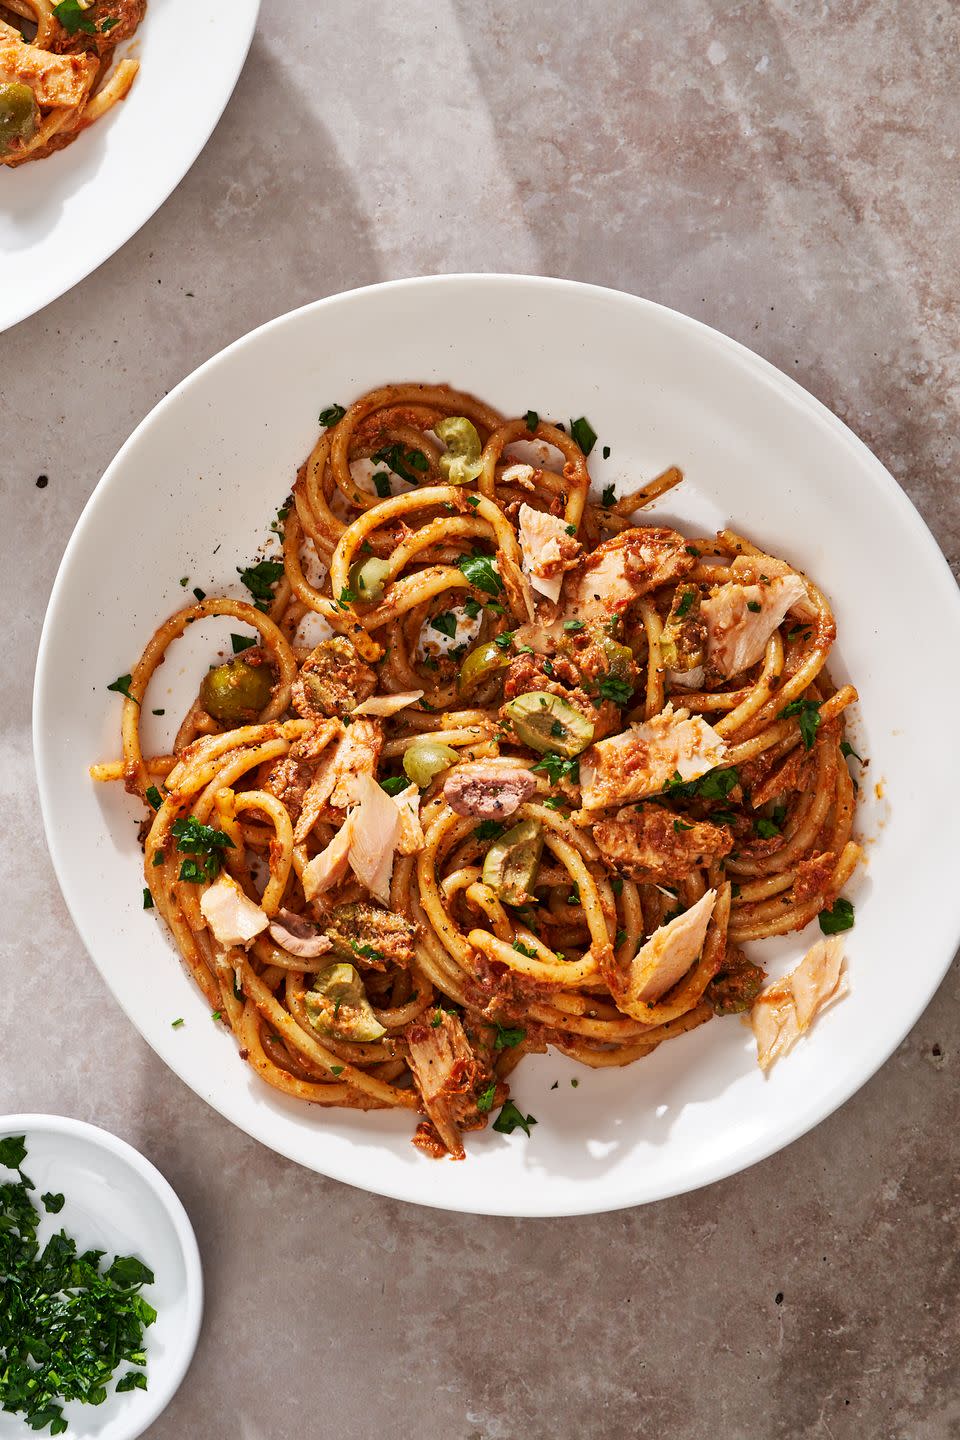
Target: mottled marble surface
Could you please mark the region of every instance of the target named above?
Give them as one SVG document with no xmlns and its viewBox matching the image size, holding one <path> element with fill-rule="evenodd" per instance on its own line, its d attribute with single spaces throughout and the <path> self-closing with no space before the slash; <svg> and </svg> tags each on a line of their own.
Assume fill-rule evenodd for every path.
<svg viewBox="0 0 960 1440">
<path fill-rule="evenodd" d="M 517 1222 L 440 1215 L 365 1195 L 301 1171 L 232 1130 L 159 1064 L 108 996 L 70 925 L 45 853 L 31 777 L 28 682 L 47 596 L 67 537 L 102 468 L 152 404 L 201 361 L 256 324 L 321 294 L 407 274 L 467 269 L 536 271 L 615 285 L 676 307 L 742 340 L 809 387 L 869 443 L 912 497 L 956 568 L 959 559 L 957 257 L 960 252 L 958 10 L 949 0 L 769 0 L 517 5 L 504 0 L 339 0 L 318 9 L 299 0 L 267 0 L 250 59 L 222 123 L 181 188 L 135 239 L 71 294 L 0 338 L 1 567 L 8 591 L 0 784 L 4 843 L 0 1102 L 5 1110 L 50 1110 L 92 1119 L 142 1147 L 178 1188 L 198 1230 L 208 1289 L 206 1320 L 194 1368 L 149 1440 L 383 1436 L 494 1440 L 531 1436 L 752 1440 L 955 1440 L 960 1434 L 958 1276 L 960 1068 L 956 970 L 890 1063 L 841 1112 L 785 1152 L 731 1181 L 655 1207 L 577 1221 Z"/>
</svg>

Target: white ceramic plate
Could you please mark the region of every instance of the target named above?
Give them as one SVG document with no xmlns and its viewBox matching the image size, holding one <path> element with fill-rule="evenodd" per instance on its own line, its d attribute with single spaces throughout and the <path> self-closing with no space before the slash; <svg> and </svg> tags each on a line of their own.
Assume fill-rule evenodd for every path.
<svg viewBox="0 0 960 1440">
<path fill-rule="evenodd" d="M 960 897 L 953 872 L 960 843 L 960 751 L 939 743 L 932 772 L 930 687 L 909 682 L 921 631 L 928 657 L 960 653 L 960 602 L 946 564 L 913 508 L 883 467 L 839 421 L 783 375 L 739 345 L 687 318 L 634 297 L 555 280 L 476 275 L 406 281 L 341 295 L 280 318 L 230 347 L 184 382 L 144 421 L 105 474 L 76 528 L 54 587 L 40 649 L 35 698 L 35 747 L 47 837 L 61 885 L 85 944 L 120 1003 L 155 1049 L 200 1095 L 250 1134 L 308 1167 L 372 1190 L 452 1210 L 548 1216 L 609 1209 L 671 1195 L 739 1170 L 789 1142 L 839 1106 L 880 1066 L 924 1008 L 951 959 L 960 929 Z M 280 1097 L 255 1079 L 184 976 L 156 917 L 142 912 L 136 805 L 117 788 L 95 788 L 86 777 L 91 760 L 117 755 L 120 703 L 104 686 L 131 668 L 156 622 L 183 603 L 180 576 L 210 592 L 230 584 L 255 550 L 315 438 L 318 410 L 391 379 L 443 380 L 476 393 L 509 414 L 588 415 L 601 439 L 591 459 L 596 483 L 634 484 L 677 462 L 688 478 L 651 513 L 703 533 L 727 522 L 813 573 L 835 604 L 840 636 L 833 674 L 856 681 L 863 700 L 853 734 L 870 763 L 862 785 L 867 864 L 852 890 L 858 922 L 848 938 L 852 992 L 766 1080 L 757 1069 L 750 1033 L 737 1019 L 713 1022 L 626 1069 L 591 1073 L 554 1054 L 526 1059 L 511 1081 L 519 1104 L 539 1120 L 532 1136 L 470 1135 L 466 1163 L 429 1162 L 410 1145 L 411 1117 L 314 1110 Z M 168 710 L 148 727 L 158 746 L 169 739 L 219 631 L 191 627 L 192 656 L 170 657 L 144 707 Z M 947 716 L 960 704 L 960 674 L 943 662 L 937 666 L 937 710 Z M 762 948 L 775 965 L 798 958 L 816 931 Z"/>
<path fill-rule="evenodd" d="M 11 169 L 0 166 L 0 331 L 18 322 L 65 293 L 119 249 L 161 206 L 194 162 L 215 127 L 236 84 L 254 33 L 260 0 L 229 0 L 229 23 L 224 22 L 224 0 L 149 0 L 146 17 L 134 36 L 116 54 L 138 57 L 142 65 L 127 98 L 60 153 Z"/>
<path fill-rule="evenodd" d="M 174 1191 L 156 1168 L 128 1144 L 109 1133 L 82 1121 L 49 1115 L 0 1116 L 0 1137 L 24 1134 L 28 1153 L 22 1170 L 36 1184 L 34 1202 L 43 1217 L 38 1233 L 41 1246 L 61 1228 L 76 1240 L 79 1252 L 92 1248 L 106 1251 L 108 1261 L 118 1255 L 135 1255 L 154 1272 L 156 1282 L 143 1288 L 144 1297 L 158 1312 L 157 1320 L 145 1331 L 148 1389 L 115 1394 L 114 1381 L 108 1384 L 108 1397 L 100 1407 L 71 1402 L 63 1406 L 71 1438 L 84 1440 L 135 1440 L 166 1408 L 186 1374 L 197 1343 L 203 1308 L 202 1274 L 196 1241 L 188 1216 Z M 0 1440 L 19 1440 L 28 1433 L 21 1417 L 0 1411 Z M 46 1214 L 37 1197 L 48 1191 L 65 1195 L 64 1207 L 58 1214 Z M 16 1178 L 0 1166 L 0 1181 Z"/>
</svg>

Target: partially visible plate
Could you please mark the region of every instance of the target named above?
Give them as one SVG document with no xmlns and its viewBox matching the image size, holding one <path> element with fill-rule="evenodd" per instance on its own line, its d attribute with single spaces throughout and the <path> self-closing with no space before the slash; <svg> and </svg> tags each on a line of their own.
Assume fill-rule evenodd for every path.
<svg viewBox="0 0 960 1440">
<path fill-rule="evenodd" d="M 105 1266 L 116 1256 L 133 1255 L 154 1272 L 154 1282 L 144 1287 L 143 1296 L 157 1311 L 157 1320 L 145 1330 L 147 1388 L 116 1393 L 115 1383 L 130 1366 L 124 1362 L 107 1386 L 107 1398 L 99 1407 L 66 1401 L 63 1408 L 74 1440 L 135 1440 L 156 1420 L 177 1391 L 193 1358 L 204 1308 L 202 1274 L 196 1238 L 184 1207 L 167 1181 L 147 1159 L 118 1136 L 82 1121 L 50 1114 L 0 1116 L 0 1138 L 24 1135 L 27 1151 L 22 1170 L 36 1186 L 32 1199 L 41 1216 L 38 1236 L 41 1247 L 62 1228 L 74 1240 L 80 1253 L 92 1248 L 106 1252 Z M 0 1411 L 0 1440 L 16 1440 L 28 1433 L 21 1415 Z M 47 1191 L 64 1194 L 64 1207 L 55 1214 L 47 1214 L 37 1198 Z M 0 1165 L 0 1184 L 16 1178 Z"/>
<path fill-rule="evenodd" d="M 116 53 L 140 58 L 140 70 L 127 98 L 60 152 L 12 169 L 0 166 L 0 331 L 20 321 L 61 296 L 111 256 L 156 212 L 190 168 L 211 135 L 235 87 L 255 30 L 260 0 L 188 0 L 149 0 L 145 18 L 133 38 Z"/>
<path fill-rule="evenodd" d="M 84 511 L 61 565 L 43 631 L 35 689 L 34 741 L 46 834 L 61 885 L 84 942 L 121 1005 L 159 1054 L 194 1090 L 249 1134 L 308 1167 L 374 1191 L 452 1210 L 539 1216 L 598 1211 L 668 1196 L 737 1171 L 788 1143 L 842 1104 L 884 1061 L 925 1007 L 951 960 L 960 930 L 960 893 L 954 873 L 960 846 L 960 751 L 933 728 L 960 707 L 960 671 L 945 660 L 960 653 L 960 598 L 945 561 L 904 493 L 856 437 L 795 383 L 734 342 L 679 314 L 630 296 L 556 280 L 501 276 L 460 276 L 405 281 L 336 296 L 273 321 L 208 362 L 158 405 L 116 457 Z M 319 1110 L 290 1101 L 258 1082 L 187 979 L 156 915 L 141 911 L 143 876 L 135 822 L 142 812 L 118 787 L 97 789 L 86 776 L 91 761 L 117 755 L 120 701 L 104 687 L 131 668 L 157 622 L 183 603 L 182 577 L 210 592 L 235 585 L 237 566 L 249 563 L 315 438 L 319 411 L 387 380 L 449 381 L 513 415 L 588 416 L 600 438 L 590 461 L 597 487 L 635 485 L 675 462 L 687 478 L 648 514 L 701 535 L 727 523 L 811 573 L 833 601 L 839 628 L 833 678 L 856 681 L 862 699 L 851 734 L 870 766 L 860 774 L 866 862 L 849 893 L 857 905 L 856 927 L 846 936 L 852 992 L 764 1079 L 748 1029 L 735 1019 L 710 1023 L 623 1070 L 590 1072 L 553 1053 L 526 1059 L 510 1079 L 519 1105 L 539 1120 L 533 1135 L 470 1134 L 465 1163 L 431 1162 L 412 1148 L 410 1115 Z M 168 745 L 219 630 L 205 621 L 168 657 L 149 694 L 148 740 Z M 776 969 L 796 960 L 820 931 L 753 948 Z M 916 666 L 938 655 L 935 720 L 929 685 Z"/>
</svg>

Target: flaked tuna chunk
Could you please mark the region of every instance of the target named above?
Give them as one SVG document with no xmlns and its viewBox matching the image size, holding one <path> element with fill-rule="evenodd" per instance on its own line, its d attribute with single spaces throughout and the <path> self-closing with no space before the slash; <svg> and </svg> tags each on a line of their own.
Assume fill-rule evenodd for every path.
<svg viewBox="0 0 960 1440">
<path fill-rule="evenodd" d="M 420 798 L 420 789 L 414 782 L 393 798 L 400 815 L 400 830 L 398 848 L 400 854 L 409 855 L 418 853 L 424 847 L 424 834 L 419 814 Z"/>
<path fill-rule="evenodd" d="M 662 805 L 646 803 L 621 810 L 612 818 L 595 822 L 591 834 L 605 860 L 630 878 L 640 882 L 659 883 L 681 879 L 694 868 L 726 855 L 733 847 L 733 835 L 729 827 L 703 821 L 683 820 L 677 829 L 677 817 Z"/>
<path fill-rule="evenodd" d="M 669 703 L 658 715 L 590 747 L 580 759 L 580 773 L 583 808 L 597 809 L 660 793 L 677 774 L 682 781 L 694 780 L 722 763 L 727 745 L 706 721 L 683 710 L 675 711 Z"/>
<path fill-rule="evenodd" d="M 477 1109 L 477 1094 L 491 1079 L 488 1070 L 474 1054 L 459 1018 L 445 1011 L 438 1010 L 432 1014 L 432 1023 L 414 1022 L 406 1030 L 410 1067 L 425 1110 L 450 1156 L 455 1159 L 463 1159 L 465 1155 L 460 1130 L 483 1128 L 487 1117 Z"/>
<path fill-rule="evenodd" d="M 353 835 L 352 821 L 349 816 L 324 850 L 312 858 L 303 869 L 301 881 L 306 899 L 312 901 L 341 882 L 345 877 L 349 868 L 350 851 Z"/>
<path fill-rule="evenodd" d="M 788 1052 L 821 1010 L 846 994 L 848 988 L 844 970 L 843 944 L 839 937 L 831 937 L 814 944 L 795 969 L 765 989 L 756 1000 L 750 1012 L 751 1023 L 757 1043 L 757 1059 L 761 1068 L 766 1071 L 776 1060 Z"/>
<path fill-rule="evenodd" d="M 707 626 L 706 649 L 708 663 L 722 675 L 729 677 L 741 673 L 762 658 L 767 642 L 797 601 L 808 599 L 806 587 L 798 575 L 791 574 L 762 583 L 745 585 L 736 582 L 727 583 L 700 604 L 700 616 Z"/>
<path fill-rule="evenodd" d="M 717 894 L 716 889 L 709 889 L 696 904 L 655 931 L 631 962 L 629 970 L 618 982 L 615 975 L 610 989 L 619 1010 L 641 1020 L 647 1015 L 644 1006 L 655 1003 L 683 977 L 701 954 Z"/>
<path fill-rule="evenodd" d="M 514 814 L 523 802 L 529 799 L 537 791 L 536 779 L 526 770 L 477 761 L 460 764 L 450 773 L 444 783 L 443 792 L 445 801 L 457 814 L 492 820 L 501 820 Z"/>
<path fill-rule="evenodd" d="M 358 718 L 351 723 L 335 747 L 321 758 L 314 772 L 314 778 L 303 799 L 302 808 L 294 832 L 294 839 L 298 843 L 306 837 L 319 818 L 331 819 L 330 810 L 341 811 L 359 802 L 358 784 L 362 777 L 373 777 L 384 741 L 383 726 L 376 719 Z"/>
<path fill-rule="evenodd" d="M 529 577 L 532 588 L 554 602 L 558 601 L 564 573 L 576 565 L 581 553 L 581 547 L 576 538 L 568 533 L 565 522 L 556 516 L 537 510 L 526 504 L 521 504 L 518 516 L 518 535 L 523 561 L 523 570 Z"/>
<path fill-rule="evenodd" d="M 349 813 L 352 832 L 349 860 L 355 875 L 368 890 L 385 905 L 389 904 L 392 867 L 401 832 L 401 814 L 395 802 L 370 775 L 363 774 L 357 778 L 356 789 L 359 804 Z"/>
<path fill-rule="evenodd" d="M 248 946 L 269 924 L 268 918 L 260 906 L 250 899 L 230 875 L 223 870 L 217 880 L 206 889 L 200 899 L 200 910 L 209 928 L 217 940 L 225 947 Z"/>
<path fill-rule="evenodd" d="M 686 574 L 697 562 L 687 551 L 685 538 L 674 530 L 664 527 L 635 527 L 626 530 L 598 546 L 567 579 L 564 589 L 564 614 L 582 620 L 601 619 L 624 612 L 633 601 L 659 587 Z"/>
<path fill-rule="evenodd" d="M 0 82 L 27 84 L 33 91 L 37 104 L 44 107 L 73 107 L 79 105 L 86 95 L 97 69 L 97 60 L 85 54 L 57 55 L 23 41 L 18 37 L 0 34 Z"/>
<path fill-rule="evenodd" d="M 802 578 L 796 570 L 785 561 L 779 558 L 765 555 L 753 556 L 742 555 L 735 558 L 730 567 L 737 579 L 745 584 L 762 583 L 761 577 L 768 580 L 779 578 Z M 790 608 L 800 619 L 809 620 L 816 618 L 817 610 L 811 602 L 805 586 L 804 596 L 797 599 Z"/>
</svg>

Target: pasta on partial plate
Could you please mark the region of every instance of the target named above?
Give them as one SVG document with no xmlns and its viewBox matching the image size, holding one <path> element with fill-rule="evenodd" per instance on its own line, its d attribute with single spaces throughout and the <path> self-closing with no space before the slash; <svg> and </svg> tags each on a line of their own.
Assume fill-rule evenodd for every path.
<svg viewBox="0 0 960 1440">
<path fill-rule="evenodd" d="M 165 920 L 188 970 L 258 1076 L 285 1093 L 323 1106 L 400 1107 L 423 1116 L 414 1140 L 429 1155 L 463 1157 L 462 1132 L 493 1125 L 506 1133 L 535 1123 L 509 1099 L 509 1077 L 523 1055 L 553 1047 L 589 1067 L 624 1066 L 716 1016 L 752 1013 L 764 1065 L 786 1050 L 843 987 L 841 940 L 823 941 L 769 999 L 748 942 L 800 930 L 816 917 L 829 936 L 853 924 L 853 906 L 840 894 L 862 854 L 852 835 L 856 795 L 843 723 L 857 691 L 832 684 L 825 665 L 837 631 L 827 599 L 811 579 L 728 529 L 708 538 L 636 522 L 643 508 L 682 480 L 675 468 L 634 492 L 591 499 L 588 456 L 597 438 L 584 416 L 564 427 L 529 412 L 512 420 L 446 385 L 394 384 L 322 413 L 323 430 L 275 524 L 283 554 L 240 570 L 251 601 L 203 594 L 161 623 L 134 669 L 110 687 L 123 692 L 122 760 L 92 766 L 94 779 L 121 781 L 146 804 L 144 902 Z M 178 636 L 208 616 L 230 622 L 232 653 L 211 658 L 168 754 L 144 754 L 140 723 L 151 680 Z"/>
<path fill-rule="evenodd" d="M 128 56 L 113 67 L 115 48 L 133 35 L 145 15 L 145 0 L 0 0 L 0 163 L 11 167 L 44 157 L 64 147 L 126 96 L 137 74 L 140 62 Z"/>
</svg>

